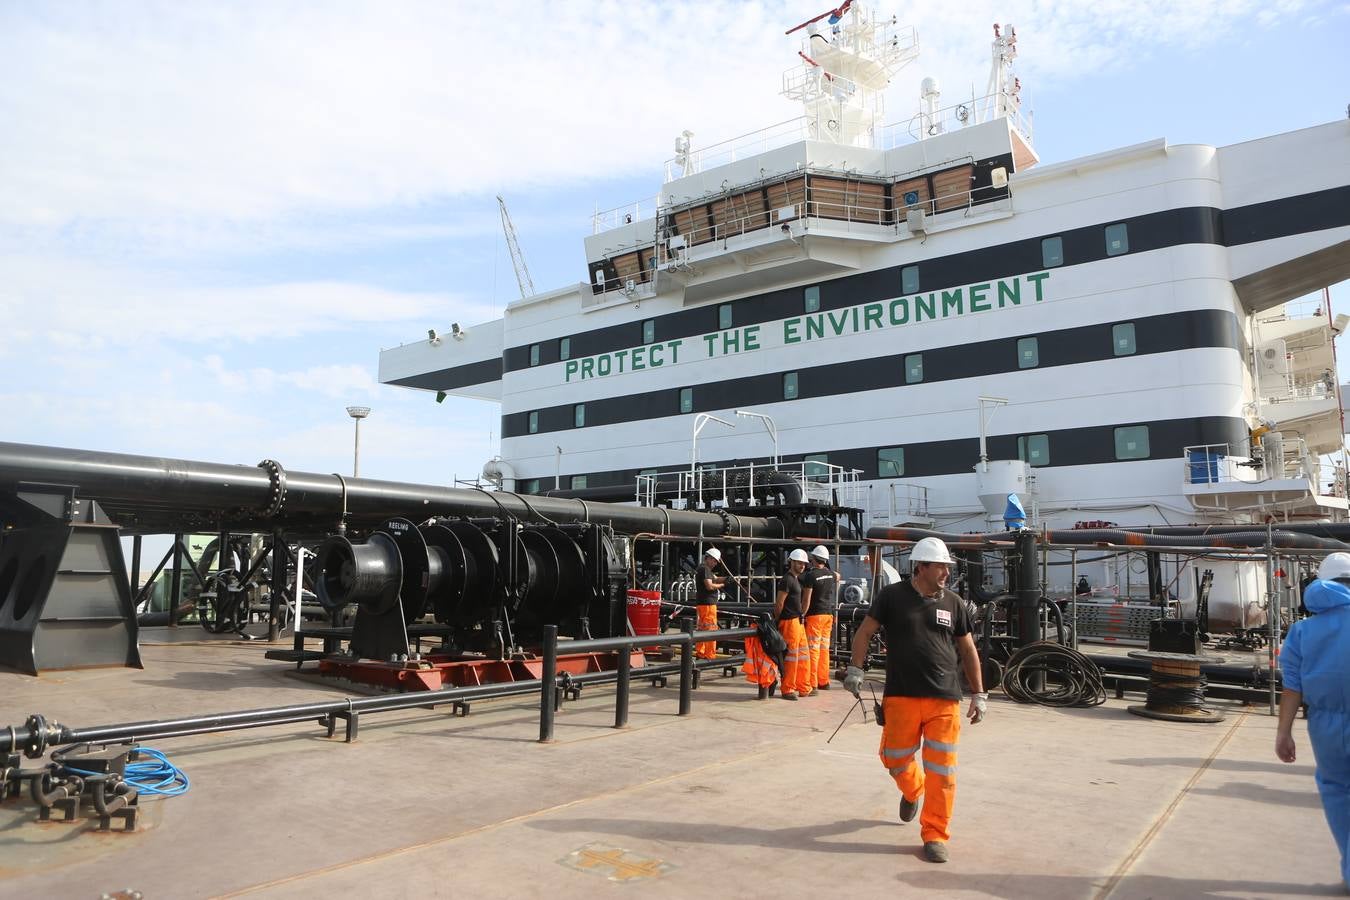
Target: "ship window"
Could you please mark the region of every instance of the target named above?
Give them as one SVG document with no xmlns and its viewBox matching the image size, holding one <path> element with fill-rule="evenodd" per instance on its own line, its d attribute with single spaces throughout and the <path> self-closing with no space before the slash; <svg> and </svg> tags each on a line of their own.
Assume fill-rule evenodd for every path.
<svg viewBox="0 0 1350 900">
<path fill-rule="evenodd" d="M 1017 341 L 1017 355 L 1018 367 L 1023 369 L 1037 367 L 1039 362 L 1038 338 L 1034 337 L 1022 338 Z"/>
<path fill-rule="evenodd" d="M 921 382 L 923 379 L 923 359 L 922 354 L 911 354 L 904 357 L 905 377 L 905 382 L 909 384 Z"/>
<path fill-rule="evenodd" d="M 880 448 L 877 453 L 878 477 L 901 477 L 904 473 L 904 447 L 892 447 L 890 448 Z"/>
<path fill-rule="evenodd" d="M 693 403 L 692 388 L 687 387 L 679 389 L 679 411 L 682 413 L 689 413 L 693 411 Z"/>
<path fill-rule="evenodd" d="M 1064 262 L 1062 237 L 1056 236 L 1043 239 L 1041 243 L 1043 267 L 1048 268 L 1061 266 Z"/>
<path fill-rule="evenodd" d="M 587 488 L 587 475 L 572 475 L 570 483 L 572 490 L 583 490 Z"/>
<path fill-rule="evenodd" d="M 1129 252 L 1127 228 L 1126 223 L 1117 223 L 1105 227 L 1105 235 L 1106 251 L 1108 256 L 1122 255 Z"/>
<path fill-rule="evenodd" d="M 1018 441 L 1018 458 L 1034 467 L 1049 465 L 1050 460 L 1049 453 L 1049 437 L 1045 434 L 1019 436 Z"/>
<path fill-rule="evenodd" d="M 796 399 L 798 396 L 798 372 L 790 372 L 783 375 L 783 399 L 788 400 Z"/>
<path fill-rule="evenodd" d="M 1134 323 L 1122 323 L 1112 326 L 1113 353 L 1117 356 L 1134 354 L 1136 350 L 1135 329 Z"/>
<path fill-rule="evenodd" d="M 565 337 L 560 339 L 559 344 L 559 360 L 566 360 L 571 357 L 570 348 L 570 337 Z"/>
<path fill-rule="evenodd" d="M 817 285 L 805 288 L 804 299 L 804 312 L 811 313 L 819 311 L 820 307 L 820 289 Z"/>
<path fill-rule="evenodd" d="M 828 476 L 828 454 L 823 453 L 808 454 L 803 457 L 804 466 L 803 471 L 804 476 L 808 478 L 824 478 Z"/>
<path fill-rule="evenodd" d="M 521 493 L 538 494 L 540 485 L 539 479 L 530 479 L 523 482 L 521 486 Z"/>
<path fill-rule="evenodd" d="M 585 418 L 585 404 L 574 404 L 574 427 L 584 427 L 586 423 Z"/>
<path fill-rule="evenodd" d="M 901 269 L 901 285 L 902 293 L 909 294 L 913 294 L 919 292 L 919 270 L 918 266 L 906 266 Z"/>
<path fill-rule="evenodd" d="M 532 411 L 528 413 L 528 433 L 533 434 L 538 432 L 539 428 L 539 411 Z"/>
<path fill-rule="evenodd" d="M 529 348 L 529 366 L 538 366 L 540 363 L 540 344 L 532 344 Z"/>
<path fill-rule="evenodd" d="M 642 321 L 642 343 L 645 345 L 655 343 L 655 319 Z"/>
<path fill-rule="evenodd" d="M 718 329 L 728 329 L 733 327 L 733 305 L 729 304 L 723 304 L 718 307 Z"/>
<path fill-rule="evenodd" d="M 1138 459 L 1148 458 L 1150 454 L 1149 441 L 1149 431 L 1147 425 L 1118 427 L 1114 429 L 1115 441 L 1115 455 L 1117 460 Z"/>
</svg>

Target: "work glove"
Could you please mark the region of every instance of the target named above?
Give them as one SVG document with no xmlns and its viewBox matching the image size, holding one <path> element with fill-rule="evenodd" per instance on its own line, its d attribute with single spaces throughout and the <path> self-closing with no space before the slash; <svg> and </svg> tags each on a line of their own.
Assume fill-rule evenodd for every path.
<svg viewBox="0 0 1350 900">
<path fill-rule="evenodd" d="M 844 687 L 856 697 L 860 697 L 860 693 L 864 680 L 864 673 L 862 669 L 856 666 L 848 666 L 843 682 Z"/>
<path fill-rule="evenodd" d="M 987 703 L 988 693 L 973 693 L 967 715 L 972 725 L 981 722 L 985 717 L 987 713 Z"/>
</svg>

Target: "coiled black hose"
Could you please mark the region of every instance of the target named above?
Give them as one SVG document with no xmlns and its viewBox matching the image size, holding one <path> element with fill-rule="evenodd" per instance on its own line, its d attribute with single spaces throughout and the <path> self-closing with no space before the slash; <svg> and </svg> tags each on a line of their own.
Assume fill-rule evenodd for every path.
<svg viewBox="0 0 1350 900">
<path fill-rule="evenodd" d="M 1009 659 L 1004 672 L 1002 687 L 1005 693 L 1016 702 L 1056 707 L 1088 707 L 1103 704 L 1107 698 L 1100 668 L 1085 655 L 1071 648 L 1050 642 L 1037 642 L 1019 649 Z"/>
<path fill-rule="evenodd" d="M 1204 710 L 1205 692 L 1207 685 L 1207 678 L 1203 673 L 1195 674 L 1177 674 L 1160 671 L 1155 668 L 1150 672 L 1150 680 L 1147 692 L 1147 703 L 1151 706 L 1158 705 L 1170 707 L 1181 707 L 1187 710 Z"/>
</svg>

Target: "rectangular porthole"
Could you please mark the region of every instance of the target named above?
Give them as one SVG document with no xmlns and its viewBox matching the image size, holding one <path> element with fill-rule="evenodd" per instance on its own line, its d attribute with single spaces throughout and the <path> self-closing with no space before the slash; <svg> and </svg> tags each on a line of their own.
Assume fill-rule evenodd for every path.
<svg viewBox="0 0 1350 900">
<path fill-rule="evenodd" d="M 1018 339 L 1017 344 L 1017 364 L 1020 369 L 1037 367 L 1039 363 L 1038 338 L 1033 337 Z"/>
<path fill-rule="evenodd" d="M 1117 460 L 1144 459 L 1150 456 L 1149 437 L 1149 427 L 1145 425 L 1119 427 L 1114 429 L 1115 441 L 1115 455 Z"/>
<path fill-rule="evenodd" d="M 1128 231 L 1126 223 L 1117 223 L 1105 227 L 1105 236 L 1106 252 L 1109 257 L 1129 253 Z"/>
<path fill-rule="evenodd" d="M 1062 237 L 1055 236 L 1043 239 L 1041 243 L 1042 251 L 1042 263 L 1044 268 L 1060 267 L 1064 262 Z"/>
<path fill-rule="evenodd" d="M 882 448 L 877 451 L 878 477 L 883 478 L 904 476 L 904 447 L 892 447 L 890 448 Z"/>
</svg>

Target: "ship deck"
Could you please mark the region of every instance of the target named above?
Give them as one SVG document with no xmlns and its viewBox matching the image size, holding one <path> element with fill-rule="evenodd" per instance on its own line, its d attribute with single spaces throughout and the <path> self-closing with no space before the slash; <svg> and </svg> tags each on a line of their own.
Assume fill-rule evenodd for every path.
<svg viewBox="0 0 1350 900">
<path fill-rule="evenodd" d="M 676 689 L 634 682 L 629 728 L 613 729 L 614 688 L 593 686 L 559 712 L 555 742 L 538 744 L 538 698 L 475 703 L 468 718 L 454 718 L 448 708 L 367 715 L 352 745 L 309 723 L 157 742 L 193 781 L 185 796 L 143 801 L 137 832 L 98 834 L 84 825 L 38 824 L 28 798 L 0 803 L 0 896 L 83 897 L 134 889 L 146 898 L 232 896 L 432 896 L 593 897 L 616 893 L 660 897 L 874 896 L 899 891 L 946 897 L 1125 898 L 1164 897 L 1299 897 L 1343 894 L 1336 850 L 1322 818 L 1304 724 L 1297 726 L 1299 763 L 1282 765 L 1272 755 L 1275 722 L 1265 708 L 1218 702 L 1228 717 L 1216 725 L 1176 724 L 1130 716 L 1126 699 L 1092 709 L 1058 710 L 1017 705 L 995 692 L 987 722 L 964 729 L 950 863 L 936 866 L 921 859 L 918 823 L 898 824 L 896 790 L 875 756 L 880 730 L 855 710 L 832 742 L 828 740 L 854 699 L 839 687 L 800 702 L 762 701 L 744 681 L 706 673 L 689 717 L 676 717 Z M 263 660 L 263 644 L 182 640 L 202 632 L 185 627 L 174 641 L 143 635 L 144 670 L 108 669 L 0 676 L 0 728 L 36 712 L 77 727 L 327 699 L 349 692 L 294 677 L 286 664 Z"/>
</svg>

